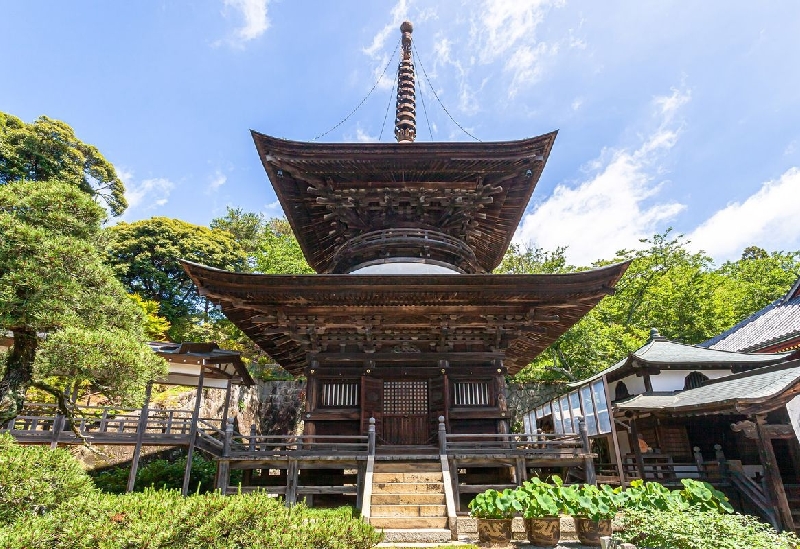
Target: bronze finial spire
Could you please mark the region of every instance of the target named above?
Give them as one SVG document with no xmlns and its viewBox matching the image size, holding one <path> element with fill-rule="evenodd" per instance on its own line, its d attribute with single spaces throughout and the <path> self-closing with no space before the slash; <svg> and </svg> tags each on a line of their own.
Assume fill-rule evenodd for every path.
<svg viewBox="0 0 800 549">
<path fill-rule="evenodd" d="M 396 107 L 395 134 L 398 143 L 409 143 L 414 141 L 416 136 L 415 85 L 415 74 L 412 60 L 411 45 L 413 26 L 410 22 L 406 21 L 401 24 L 400 29 L 402 33 L 402 57 L 398 69 L 398 87 Z"/>
</svg>

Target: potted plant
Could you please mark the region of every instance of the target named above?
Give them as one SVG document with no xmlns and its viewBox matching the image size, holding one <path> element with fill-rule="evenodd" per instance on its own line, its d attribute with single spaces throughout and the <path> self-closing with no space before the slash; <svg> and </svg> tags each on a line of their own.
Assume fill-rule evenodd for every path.
<svg viewBox="0 0 800 549">
<path fill-rule="evenodd" d="M 523 510 L 522 504 L 512 489 L 506 489 L 501 492 L 493 489 L 489 489 L 474 498 L 469 505 L 470 515 L 476 518 L 479 539 L 480 543 L 488 543 L 492 545 L 506 545 L 510 542 L 512 534 L 511 524 L 514 514 Z"/>
<path fill-rule="evenodd" d="M 525 482 L 518 490 L 518 499 L 522 502 L 524 509 L 523 516 L 525 520 L 525 527 L 528 539 L 533 544 L 539 546 L 556 546 L 560 538 L 560 520 L 559 513 L 561 509 L 561 503 L 557 486 L 542 481 L 538 478 L 534 478 Z M 560 477 L 556 477 L 560 483 Z"/>
<path fill-rule="evenodd" d="M 562 507 L 565 512 L 573 516 L 575 523 L 576 533 L 580 542 L 585 545 L 600 547 L 600 536 L 611 536 L 611 521 L 619 507 L 623 504 L 625 497 L 619 490 L 606 485 L 599 488 L 593 485 L 567 486 L 557 483 L 562 501 Z"/>
</svg>

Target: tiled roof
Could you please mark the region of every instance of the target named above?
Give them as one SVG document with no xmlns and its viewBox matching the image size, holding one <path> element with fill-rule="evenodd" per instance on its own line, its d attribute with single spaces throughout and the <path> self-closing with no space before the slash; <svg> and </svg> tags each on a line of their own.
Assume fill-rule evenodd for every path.
<svg viewBox="0 0 800 549">
<path fill-rule="evenodd" d="M 768 366 L 718 379 L 707 383 L 700 387 L 672 394 L 658 393 L 638 395 L 625 401 L 619 402 L 614 405 L 617 410 L 643 410 L 690 411 L 694 409 L 712 410 L 739 408 L 751 404 L 757 404 L 767 400 L 776 406 L 784 404 L 782 400 L 777 400 L 780 395 L 800 382 L 800 359 L 780 364 Z"/>
<path fill-rule="evenodd" d="M 641 347 L 619 362 L 588 379 L 580 381 L 581 385 L 591 380 L 616 372 L 624 370 L 632 370 L 641 365 L 668 366 L 684 366 L 688 369 L 713 369 L 743 367 L 756 367 L 783 361 L 790 353 L 772 354 L 750 354 L 725 350 L 710 349 L 694 345 L 689 345 L 671 341 L 659 335 L 657 331 L 652 330 L 650 339 Z"/>
<path fill-rule="evenodd" d="M 742 321 L 723 333 L 700 344 L 711 349 L 730 351 L 756 351 L 800 336 L 800 294 L 789 299 L 782 298 L 776 301 Z"/>
</svg>

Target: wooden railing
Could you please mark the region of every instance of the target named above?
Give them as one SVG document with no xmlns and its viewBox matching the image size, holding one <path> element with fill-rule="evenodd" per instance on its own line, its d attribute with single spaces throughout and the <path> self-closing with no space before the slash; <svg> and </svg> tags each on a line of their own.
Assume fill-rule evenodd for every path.
<svg viewBox="0 0 800 549">
<path fill-rule="evenodd" d="M 3 425 L 1 431 L 5 431 L 23 442 L 52 441 L 67 443 L 81 440 L 75 433 L 90 440 L 94 438 L 102 439 L 103 443 L 113 443 L 117 439 L 122 443 L 136 436 L 140 428 L 140 409 L 88 406 L 79 406 L 74 409 L 72 417 L 68 419 L 58 411 L 57 405 L 37 404 Z M 143 426 L 145 434 L 150 438 L 164 437 L 165 442 L 172 442 L 175 437 L 189 437 L 192 420 L 192 411 L 177 409 L 149 409 Z M 221 435 L 221 419 L 201 418 L 200 420 L 207 430 L 215 430 Z"/>
<path fill-rule="evenodd" d="M 374 455 L 375 440 L 374 431 L 365 436 L 325 435 L 257 435 L 254 428 L 248 436 L 234 432 L 233 423 L 230 419 L 224 431 L 209 432 L 206 428 L 201 429 L 204 437 L 217 438 L 213 436 L 221 433 L 221 457 L 232 458 L 264 458 L 268 456 L 280 457 L 285 456 L 298 457 L 309 456 L 328 457 L 332 459 L 344 457 L 365 457 L 369 454 Z"/>
<path fill-rule="evenodd" d="M 468 454 L 473 455 L 497 454 L 526 456 L 533 455 L 545 455 L 582 456 L 585 452 L 582 442 L 579 435 L 563 435 L 545 434 L 535 435 L 513 434 L 446 434 L 446 444 L 444 453 L 448 455 Z"/>
</svg>

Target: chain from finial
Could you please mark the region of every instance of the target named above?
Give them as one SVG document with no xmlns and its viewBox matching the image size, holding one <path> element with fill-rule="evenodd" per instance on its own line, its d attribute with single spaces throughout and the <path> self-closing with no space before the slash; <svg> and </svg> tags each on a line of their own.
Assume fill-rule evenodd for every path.
<svg viewBox="0 0 800 549">
<path fill-rule="evenodd" d="M 416 135 L 415 81 L 415 73 L 412 58 L 411 35 L 413 31 L 413 26 L 410 22 L 406 21 L 401 24 L 403 55 L 398 68 L 398 87 L 396 108 L 395 135 L 398 142 L 402 143 L 414 142 Z"/>
</svg>

